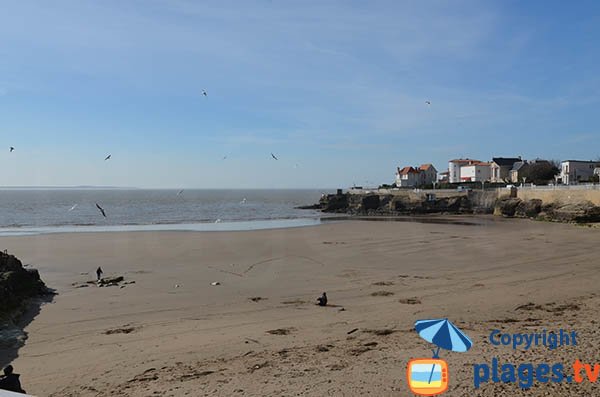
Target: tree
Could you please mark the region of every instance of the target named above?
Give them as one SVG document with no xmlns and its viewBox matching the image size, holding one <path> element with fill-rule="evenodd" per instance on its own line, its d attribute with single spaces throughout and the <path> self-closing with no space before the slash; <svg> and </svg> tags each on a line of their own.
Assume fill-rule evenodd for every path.
<svg viewBox="0 0 600 397">
<path fill-rule="evenodd" d="M 557 166 L 551 162 L 544 160 L 537 160 L 527 164 L 523 168 L 519 174 L 520 178 L 525 177 L 527 181 L 531 182 L 535 184 L 545 184 L 549 182 L 554 180 L 554 176 L 560 172 Z"/>
</svg>

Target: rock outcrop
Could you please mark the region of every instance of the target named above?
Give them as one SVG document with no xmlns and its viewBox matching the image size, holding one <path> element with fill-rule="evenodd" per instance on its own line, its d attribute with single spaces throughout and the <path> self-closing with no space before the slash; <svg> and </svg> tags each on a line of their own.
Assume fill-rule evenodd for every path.
<svg viewBox="0 0 600 397">
<path fill-rule="evenodd" d="M 522 200 L 518 198 L 503 198 L 496 201 L 493 214 L 501 216 L 509 217 L 530 218 L 539 220 L 563 222 L 585 223 L 600 222 L 600 207 L 588 201 L 577 203 L 564 204 L 555 202 L 551 203 L 543 203 L 541 199 Z"/>
<path fill-rule="evenodd" d="M 30 268 L 25 268 L 22 264 L 15 256 L 7 254 L 6 252 L 0 252 L 0 347 L 12 347 L 16 345 L 22 344 L 26 336 L 20 328 L 14 324 L 21 316 L 29 306 L 32 300 L 53 294 L 45 285 L 41 279 L 37 270 Z"/>
<path fill-rule="evenodd" d="M 0 316 L 8 315 L 12 312 L 21 309 L 24 303 L 29 299 L 43 295 L 48 294 L 49 291 L 41 279 L 37 270 L 32 268 L 26 269 L 16 257 L 5 252 L 0 252 Z"/>
<path fill-rule="evenodd" d="M 423 199 L 412 199 L 407 196 L 384 194 L 346 194 L 333 194 L 322 197 L 319 204 L 321 211 L 331 213 L 342 213 L 356 215 L 401 215 L 424 214 L 447 213 L 473 213 L 473 206 L 467 195 L 462 195 L 450 197 Z"/>
<path fill-rule="evenodd" d="M 504 197 L 497 199 L 487 192 L 472 192 L 468 194 L 456 195 L 445 197 L 435 197 L 435 191 L 431 193 L 424 195 L 420 199 L 416 196 L 388 194 L 367 193 L 363 194 L 353 193 L 340 193 L 323 196 L 317 206 L 322 212 L 374 216 L 380 215 L 385 216 L 430 214 L 473 214 L 492 213 L 497 216 L 525 218 L 550 221 L 583 223 L 600 222 L 600 207 L 588 201 L 572 204 L 556 203 L 545 203 L 538 199 L 525 200 L 515 197 Z"/>
</svg>

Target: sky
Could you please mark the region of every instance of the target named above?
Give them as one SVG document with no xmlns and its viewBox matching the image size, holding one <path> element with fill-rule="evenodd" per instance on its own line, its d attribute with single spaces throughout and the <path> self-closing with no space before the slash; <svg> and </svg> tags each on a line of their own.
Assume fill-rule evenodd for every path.
<svg viewBox="0 0 600 397">
<path fill-rule="evenodd" d="M 0 1 L 0 155 L 0 186 L 67 186 L 90 185 L 159 188 L 330 188 L 393 182 L 396 167 L 432 163 L 441 173 L 450 159 L 464 157 L 486 160 L 500 156 L 558 159 L 597 159 L 600 155 L 600 2 L 594 1 L 292 1 L 59 1 Z"/>
</svg>

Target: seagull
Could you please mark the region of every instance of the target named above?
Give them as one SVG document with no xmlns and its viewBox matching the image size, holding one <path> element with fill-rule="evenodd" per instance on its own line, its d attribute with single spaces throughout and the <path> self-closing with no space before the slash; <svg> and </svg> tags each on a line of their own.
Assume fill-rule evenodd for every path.
<svg viewBox="0 0 600 397">
<path fill-rule="evenodd" d="M 181 189 L 177 194 L 177 196 L 180 196 L 184 191 L 184 189 Z"/>
<path fill-rule="evenodd" d="M 224 160 L 228 159 L 227 158 L 227 156 L 225 156 L 221 159 Z"/>
<path fill-rule="evenodd" d="M 427 100 L 427 101 L 424 102 L 428 105 L 431 105 L 431 102 Z"/>
<path fill-rule="evenodd" d="M 103 208 L 97 203 L 96 202 L 96 206 L 100 211 L 105 218 L 106 218 L 106 214 Z"/>
<path fill-rule="evenodd" d="M 11 146 L 10 148 L 10 152 L 12 152 L 16 149 L 15 148 Z"/>
<path fill-rule="evenodd" d="M 110 154 L 104 159 L 105 161 L 110 159 L 111 158 L 111 154 Z"/>
<path fill-rule="evenodd" d="M 78 205 L 79 204 L 75 204 L 67 211 L 69 212 L 73 211 Z"/>
<path fill-rule="evenodd" d="M 246 198 L 242 198 L 244 199 L 240 202 L 240 204 L 244 204 L 248 201 L 247 200 Z"/>
<path fill-rule="evenodd" d="M 203 91 L 203 95 L 206 96 L 207 96 L 207 92 L 204 90 Z"/>
<path fill-rule="evenodd" d="M 278 160 L 278 159 L 272 152 L 271 154 L 272 158 L 276 160 Z"/>
<path fill-rule="evenodd" d="M 221 223 L 221 219 L 219 218 L 220 219 L 216 219 L 214 223 Z"/>
</svg>

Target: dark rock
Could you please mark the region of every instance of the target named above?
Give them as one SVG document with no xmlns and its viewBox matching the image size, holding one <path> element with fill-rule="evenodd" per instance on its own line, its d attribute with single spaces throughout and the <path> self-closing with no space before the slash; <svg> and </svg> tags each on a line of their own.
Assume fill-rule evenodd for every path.
<svg viewBox="0 0 600 397">
<path fill-rule="evenodd" d="M 323 212 L 347 212 L 348 208 L 348 198 L 349 194 L 336 194 L 334 195 L 327 195 L 321 198 L 320 203 L 319 202 L 320 207 Z"/>
<path fill-rule="evenodd" d="M 41 279 L 37 270 L 32 268 L 25 269 L 20 261 L 12 255 L 2 252 L 0 255 L 0 317 L 10 314 L 12 311 L 20 309 L 26 300 L 39 296 L 50 293 Z"/>
<path fill-rule="evenodd" d="M 114 277 L 108 277 L 100 279 L 97 283 L 99 287 L 110 286 L 118 286 L 120 282 L 124 281 L 124 276 L 118 276 Z"/>
<path fill-rule="evenodd" d="M 521 217 L 534 218 L 538 216 L 542 209 L 542 200 L 538 199 L 533 199 L 526 201 L 521 201 L 517 206 L 515 210 L 515 216 Z"/>
<path fill-rule="evenodd" d="M 315 204 L 311 205 L 307 205 L 295 207 L 295 209 L 310 210 L 317 210 L 321 209 L 321 204 Z"/>
<path fill-rule="evenodd" d="M 559 204 L 552 207 L 546 207 L 545 218 L 556 221 L 565 222 L 575 222 L 579 223 L 600 222 L 600 207 L 596 206 L 592 203 L 588 201 L 579 203 L 559 205 Z"/>
<path fill-rule="evenodd" d="M 496 201 L 494 208 L 494 215 L 511 217 L 515 216 L 516 210 L 519 205 L 523 200 L 516 198 L 501 198 Z"/>
<path fill-rule="evenodd" d="M 17 349 L 22 346 L 27 338 L 27 333 L 23 331 L 21 324 L 18 324 L 18 321 L 32 304 L 36 300 L 42 300 L 40 298 L 51 296 L 53 292 L 47 288 L 40 278 L 37 270 L 31 268 L 25 269 L 21 262 L 15 257 L 5 252 L 0 252 L 0 348 L 7 349 Z M 3 359 L 0 359 L 0 365 L 6 364 Z"/>
<path fill-rule="evenodd" d="M 379 207 L 380 203 L 380 199 L 378 195 L 366 195 L 368 196 L 363 196 L 361 200 L 361 206 L 360 210 L 365 211 L 373 210 L 377 210 Z"/>
</svg>

